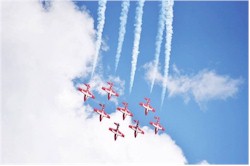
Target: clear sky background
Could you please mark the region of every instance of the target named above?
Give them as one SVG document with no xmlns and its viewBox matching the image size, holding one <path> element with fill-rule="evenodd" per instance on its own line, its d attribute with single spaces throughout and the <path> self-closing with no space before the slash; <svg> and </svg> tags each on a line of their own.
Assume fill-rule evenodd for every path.
<svg viewBox="0 0 250 166">
<path fill-rule="evenodd" d="M 150 85 L 145 78 L 146 69 L 142 66 L 154 60 L 155 42 L 158 26 L 158 19 L 160 6 L 160 2 L 145 2 L 143 17 L 142 29 L 137 68 L 135 76 L 134 86 L 131 94 L 129 94 L 129 84 L 131 65 L 131 60 L 134 35 L 134 22 L 136 2 L 131 2 L 125 36 L 120 61 L 117 72 L 115 74 L 115 56 L 118 42 L 119 20 L 121 8 L 121 2 L 107 2 L 106 17 L 103 34 L 103 39 L 108 47 L 108 51 L 102 51 L 101 56 L 102 72 L 107 79 L 109 75 L 119 76 L 125 83 L 125 94 L 119 98 L 119 104 L 122 101 L 127 101 L 131 110 L 134 114 L 134 118 L 140 120 L 142 125 L 148 125 L 149 121 L 156 115 L 161 117 L 161 121 L 167 132 L 183 151 L 189 163 L 194 164 L 204 160 L 212 164 L 248 164 L 248 2 L 184 2 L 176 1 L 174 5 L 173 33 L 169 75 L 174 75 L 173 66 L 177 67 L 178 71 L 184 76 L 188 78 L 194 77 L 200 73 L 210 71 L 224 78 L 228 78 L 232 80 L 240 80 L 240 84 L 237 87 L 237 92 L 230 96 L 224 98 L 219 95 L 206 100 L 198 101 L 191 94 L 168 96 L 168 91 L 162 108 L 160 108 L 161 94 L 162 89 L 160 85 L 155 85 L 152 93 L 150 95 Z M 95 29 L 97 25 L 97 16 L 98 2 L 74 2 L 77 6 L 81 7 L 85 6 L 89 13 L 94 18 Z M 151 97 L 152 105 L 157 109 L 155 114 L 150 113 L 146 118 L 142 109 L 138 103 L 144 101 L 143 97 Z M 160 58 L 161 67 L 160 72 L 163 73 L 164 59 L 164 49 L 165 39 L 163 41 Z M 115 105 L 107 104 L 109 114 L 115 111 Z M 91 104 L 97 106 L 97 102 L 87 101 Z M 81 81 L 89 81 L 89 78 Z"/>
</svg>

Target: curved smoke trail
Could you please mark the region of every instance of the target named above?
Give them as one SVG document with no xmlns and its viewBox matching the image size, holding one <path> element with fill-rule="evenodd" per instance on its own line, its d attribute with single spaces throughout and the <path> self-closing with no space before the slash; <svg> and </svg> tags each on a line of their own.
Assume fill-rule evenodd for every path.
<svg viewBox="0 0 250 166">
<path fill-rule="evenodd" d="M 130 3 L 130 1 L 128 0 L 126 0 L 122 2 L 122 9 L 120 19 L 119 38 L 118 36 L 118 46 L 116 55 L 115 64 L 115 71 L 116 73 L 119 62 L 121 54 L 122 48 L 123 43 L 125 34 L 126 32 L 126 27 L 127 19 Z"/>
<path fill-rule="evenodd" d="M 102 34 L 104 26 L 105 20 L 105 13 L 107 0 L 99 0 L 98 3 L 99 7 L 98 8 L 98 18 L 97 33 L 96 50 L 94 58 L 93 67 L 91 77 L 92 77 L 95 71 L 96 66 L 98 58 L 98 56 L 99 54 L 102 41 Z"/>
<path fill-rule="evenodd" d="M 171 49 L 171 45 L 173 30 L 172 26 L 173 18 L 173 10 L 174 0 L 167 0 L 166 3 L 166 35 L 165 52 L 165 63 L 164 72 L 163 89 L 161 99 L 161 105 L 162 105 L 165 98 L 166 91 L 167 85 L 168 76 L 169 68 L 170 57 Z"/>
<path fill-rule="evenodd" d="M 163 34 L 165 27 L 166 10 L 166 1 L 164 0 L 162 0 L 161 8 L 159 18 L 158 27 L 158 31 L 157 33 L 155 47 L 156 45 L 155 54 L 154 66 L 153 71 L 154 69 L 153 79 L 152 79 L 150 92 L 151 94 L 155 81 L 156 73 L 159 63 L 159 59 L 161 48 L 161 46 L 163 38 Z"/>
<path fill-rule="evenodd" d="M 131 68 L 130 83 L 130 87 L 129 92 L 131 93 L 133 85 L 135 74 L 137 62 L 137 60 L 139 52 L 139 46 L 141 34 L 142 24 L 142 22 L 143 8 L 145 0 L 139 0 L 138 2 L 138 6 L 136 8 L 135 25 L 135 29 L 134 34 L 135 32 L 134 43 L 132 55 Z"/>
</svg>

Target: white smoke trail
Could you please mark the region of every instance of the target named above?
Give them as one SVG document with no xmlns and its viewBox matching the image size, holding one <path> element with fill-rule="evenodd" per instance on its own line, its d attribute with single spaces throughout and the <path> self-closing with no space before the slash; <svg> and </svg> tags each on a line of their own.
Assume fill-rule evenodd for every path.
<svg viewBox="0 0 250 166">
<path fill-rule="evenodd" d="M 161 99 L 161 107 L 165 98 L 166 91 L 167 85 L 168 76 L 169 68 L 170 57 L 171 49 L 171 44 L 173 31 L 172 27 L 173 17 L 173 10 L 174 0 L 167 0 L 166 3 L 166 36 L 165 53 L 165 63 L 164 74 L 163 89 Z"/>
<path fill-rule="evenodd" d="M 95 71 L 96 66 L 98 58 L 98 56 L 99 54 L 102 41 L 102 34 L 104 26 L 105 20 L 105 13 L 107 0 L 99 0 L 98 3 L 99 7 L 98 8 L 98 18 L 97 33 L 96 50 L 94 58 L 93 67 L 91 77 L 92 77 Z"/>
<path fill-rule="evenodd" d="M 162 0 L 161 8 L 159 18 L 158 26 L 158 30 L 156 38 L 156 42 L 155 44 L 156 48 L 155 53 L 154 68 L 153 71 L 154 69 L 153 79 L 152 79 L 150 92 L 151 94 L 155 81 L 156 73 L 158 66 L 159 62 L 159 58 L 161 49 L 161 46 L 163 38 L 163 34 L 165 26 L 163 25 L 165 25 L 166 11 L 166 1 L 164 0 Z"/>
<path fill-rule="evenodd" d="M 119 62 L 119 61 L 121 54 L 122 47 L 124 39 L 124 38 L 126 31 L 126 27 L 127 19 L 130 3 L 130 1 L 128 0 L 126 0 L 122 2 L 122 9 L 120 19 L 120 26 L 119 31 L 118 46 L 116 55 L 115 66 L 115 72 L 116 72 Z"/>
<path fill-rule="evenodd" d="M 132 55 L 131 68 L 130 83 L 130 87 L 129 92 L 131 93 L 133 85 L 136 69 L 138 55 L 139 53 L 139 46 L 141 34 L 142 24 L 142 22 L 143 8 L 145 0 L 139 0 L 138 2 L 138 6 L 136 8 L 135 25 L 135 29 L 134 34 L 135 32 L 134 43 Z"/>
</svg>

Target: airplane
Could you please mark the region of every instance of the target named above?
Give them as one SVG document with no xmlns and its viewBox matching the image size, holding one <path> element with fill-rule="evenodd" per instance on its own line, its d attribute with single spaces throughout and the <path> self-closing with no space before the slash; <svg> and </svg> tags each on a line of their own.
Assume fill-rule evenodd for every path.
<svg viewBox="0 0 250 166">
<path fill-rule="evenodd" d="M 148 113 L 148 111 L 156 112 L 155 111 L 155 109 L 151 106 L 150 105 L 150 99 L 148 98 L 143 98 L 148 102 L 144 103 L 140 102 L 139 105 L 145 108 L 145 115 L 149 114 Z"/>
<path fill-rule="evenodd" d="M 121 103 L 125 106 L 123 107 L 118 107 L 117 110 L 123 113 L 123 119 L 124 121 L 127 115 L 129 116 L 133 116 L 133 115 L 129 110 L 127 107 L 128 107 L 128 103 L 124 102 Z"/>
<path fill-rule="evenodd" d="M 84 101 L 85 101 L 90 97 L 94 99 L 95 99 L 95 96 L 91 93 L 89 89 L 90 89 L 90 85 L 88 84 L 84 84 L 87 88 L 88 89 L 83 89 L 79 87 L 78 86 L 78 90 L 84 94 Z"/>
<path fill-rule="evenodd" d="M 155 116 L 154 118 L 156 119 L 156 122 L 151 122 L 149 123 L 155 127 L 155 133 L 156 135 L 159 130 L 165 131 L 165 128 L 164 127 L 160 125 L 159 120 L 160 122 L 160 118 Z"/>
<path fill-rule="evenodd" d="M 112 95 L 114 96 L 117 96 L 118 98 L 119 94 L 115 92 L 112 88 L 113 87 L 113 83 L 109 82 L 106 82 L 111 86 L 107 88 L 106 87 L 102 87 L 102 91 L 103 90 L 108 93 L 108 99 L 109 101 Z"/>
<path fill-rule="evenodd" d="M 110 119 L 110 115 L 109 115 L 104 111 L 105 105 L 103 104 L 98 104 L 103 108 L 99 109 L 94 108 L 94 111 L 99 114 L 100 114 L 99 120 L 100 120 L 101 123 L 103 117 L 105 117 L 109 119 Z"/>
<path fill-rule="evenodd" d="M 125 136 L 120 130 L 119 132 L 119 128 L 120 124 L 115 122 L 113 123 L 118 127 L 116 129 L 112 128 L 109 128 L 110 131 L 114 133 L 114 139 L 116 142 L 116 140 L 118 136 L 125 137 Z"/>
<path fill-rule="evenodd" d="M 144 133 L 144 132 L 139 126 L 139 121 L 138 120 L 134 120 L 134 122 L 137 124 L 135 126 L 129 125 L 129 129 L 130 127 L 133 131 L 134 129 L 134 136 L 136 139 L 137 133 L 145 134 Z"/>
</svg>

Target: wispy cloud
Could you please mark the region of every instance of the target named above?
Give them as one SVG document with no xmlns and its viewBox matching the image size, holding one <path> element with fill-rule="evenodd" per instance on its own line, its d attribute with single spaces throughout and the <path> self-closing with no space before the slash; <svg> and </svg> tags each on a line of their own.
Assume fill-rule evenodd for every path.
<svg viewBox="0 0 250 166">
<path fill-rule="evenodd" d="M 128 0 L 124 0 L 122 3 L 122 9 L 120 19 L 120 26 L 119 30 L 118 45 L 116 54 L 115 65 L 115 71 L 116 71 L 118 66 L 121 54 L 124 38 L 126 31 L 126 27 L 127 19 L 130 3 L 130 1 Z"/>
<path fill-rule="evenodd" d="M 159 16 L 158 27 L 158 31 L 157 33 L 155 46 L 156 46 L 155 52 L 155 56 L 154 65 L 155 66 L 153 70 L 156 71 L 159 64 L 159 59 L 161 48 L 161 46 L 163 38 L 163 33 L 165 28 L 164 24 L 165 26 L 166 9 L 166 1 L 164 0 L 162 0 L 160 13 Z M 151 82 L 150 92 L 152 92 L 154 86 L 155 80 L 155 75 L 153 75 L 152 84 Z M 154 73 L 156 73 L 155 71 Z"/>
<path fill-rule="evenodd" d="M 96 49 L 94 57 L 92 73 L 91 72 L 91 77 L 92 77 L 95 71 L 95 70 L 97 63 L 98 59 L 98 55 L 99 55 L 102 42 L 102 35 L 105 22 L 105 16 L 106 6 L 107 0 L 99 0 L 98 3 L 99 4 L 98 11 L 98 17 L 97 32 Z"/>
<path fill-rule="evenodd" d="M 225 100 L 236 95 L 239 90 L 239 87 L 243 82 L 242 78 L 234 79 L 226 75 L 219 75 L 214 71 L 205 69 L 201 71 L 196 74 L 186 75 L 181 73 L 178 68 L 174 64 L 174 71 L 177 72 L 172 75 L 168 75 L 168 78 L 166 88 L 169 91 L 168 96 L 171 97 L 178 95 L 184 96 L 185 101 L 189 101 L 192 96 L 196 102 L 201 106 L 205 103 L 211 100 L 217 100 L 215 99 Z M 155 74 L 155 80 L 158 85 L 163 86 L 166 78 L 161 73 L 160 75 L 159 68 L 154 74 L 153 67 L 154 67 L 153 63 L 149 63 L 144 65 L 146 72 L 145 79 L 151 83 L 153 77 Z"/>
<path fill-rule="evenodd" d="M 135 24 L 134 37 L 134 42 L 132 54 L 131 69 L 130 81 L 130 85 L 129 92 L 131 93 L 134 81 L 135 74 L 137 65 L 137 60 L 139 52 L 140 36 L 141 38 L 142 23 L 143 9 L 145 0 L 139 0 L 138 2 L 138 6 L 136 8 Z"/>
<path fill-rule="evenodd" d="M 161 99 L 161 105 L 163 104 L 166 92 L 167 86 L 167 80 L 169 72 L 170 55 L 171 51 L 171 46 L 173 30 L 172 24 L 173 20 L 173 10 L 174 0 L 167 0 L 166 3 L 167 3 L 166 12 L 166 35 L 165 52 L 165 62 L 164 73 L 164 77 L 167 79 L 164 79 L 163 86 L 162 94 Z"/>
</svg>

